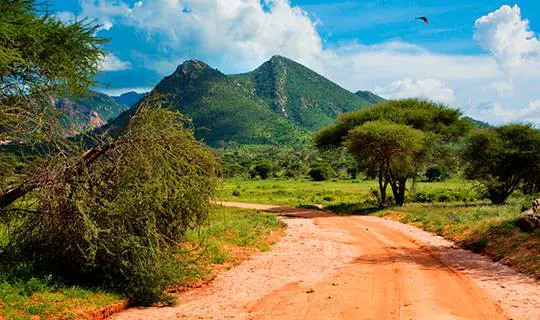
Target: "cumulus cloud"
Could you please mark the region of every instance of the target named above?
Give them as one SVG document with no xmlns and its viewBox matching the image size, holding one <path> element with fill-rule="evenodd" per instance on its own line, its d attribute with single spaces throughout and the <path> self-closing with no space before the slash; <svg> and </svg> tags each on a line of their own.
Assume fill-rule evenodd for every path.
<svg viewBox="0 0 540 320">
<path fill-rule="evenodd" d="M 538 59 L 540 56 L 540 43 L 535 33 L 530 30 L 529 21 L 521 18 L 521 8 L 517 5 L 512 6 L 504 5 L 497 10 L 477 19 L 475 23 L 474 38 L 480 45 L 483 48 L 491 53 L 503 71 L 509 74 L 516 72 L 528 59 Z"/>
<path fill-rule="evenodd" d="M 119 71 L 131 69 L 131 63 L 124 61 L 121 60 L 113 54 L 111 53 L 107 53 L 100 62 L 99 67 L 100 71 Z"/>
<path fill-rule="evenodd" d="M 376 87 L 375 92 L 385 97 L 393 99 L 400 98 L 426 98 L 445 103 L 452 103 L 455 101 L 454 90 L 448 87 L 447 84 L 442 81 L 434 79 L 420 79 L 414 80 L 407 78 L 395 81 L 384 87 Z"/>
<path fill-rule="evenodd" d="M 506 120 L 503 122 L 526 122 L 531 123 L 540 124 L 540 100 L 534 100 L 529 103 L 526 107 L 518 110 L 510 109 L 504 107 L 498 104 L 494 105 L 493 110 L 494 114 Z"/>
</svg>

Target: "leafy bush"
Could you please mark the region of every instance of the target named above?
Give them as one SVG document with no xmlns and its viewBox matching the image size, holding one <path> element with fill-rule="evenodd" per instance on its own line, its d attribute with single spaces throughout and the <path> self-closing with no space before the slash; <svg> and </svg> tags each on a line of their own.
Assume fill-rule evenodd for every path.
<svg viewBox="0 0 540 320">
<path fill-rule="evenodd" d="M 311 178 L 315 181 L 325 181 L 335 175 L 335 173 L 331 167 L 329 165 L 325 164 L 317 164 L 313 167 L 312 167 L 308 173 Z"/>
<path fill-rule="evenodd" d="M 427 169 L 425 174 L 426 178 L 426 181 L 431 182 L 438 182 L 442 181 L 447 180 L 450 176 L 447 171 L 441 168 L 436 167 L 432 167 Z"/>
<path fill-rule="evenodd" d="M 251 174 L 253 178 L 257 177 L 257 176 L 264 180 L 265 179 L 266 179 L 270 176 L 272 169 L 272 164 L 268 162 L 264 162 L 256 165 L 252 170 L 252 174 Z"/>
<path fill-rule="evenodd" d="M 409 201 L 414 202 L 423 203 L 446 202 L 470 202 L 482 200 L 482 195 L 475 191 L 470 190 L 454 189 L 445 189 L 441 190 L 421 190 L 416 192 L 409 195 Z"/>
<path fill-rule="evenodd" d="M 93 150 L 101 156 L 83 166 L 75 166 L 77 159 L 53 159 L 48 167 L 36 172 L 34 176 L 44 175 L 51 178 L 34 193 L 37 204 L 36 212 L 25 217 L 11 237 L 7 252 L 19 261 L 24 260 L 33 265 L 36 273 L 60 275 L 66 281 L 112 288 L 127 295 L 137 304 L 148 305 L 163 298 L 163 290 L 172 282 L 177 281 L 178 270 L 187 264 L 181 258 L 178 246 L 186 231 L 197 227 L 204 223 L 218 184 L 218 165 L 214 156 L 200 143 L 196 141 L 191 130 L 185 128 L 179 114 L 161 109 L 143 108 L 131 121 L 123 136 L 111 144 Z"/>
</svg>

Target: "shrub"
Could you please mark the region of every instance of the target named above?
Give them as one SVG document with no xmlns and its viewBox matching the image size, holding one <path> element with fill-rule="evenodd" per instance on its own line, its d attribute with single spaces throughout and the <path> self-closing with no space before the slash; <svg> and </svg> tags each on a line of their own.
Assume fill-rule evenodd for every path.
<svg viewBox="0 0 540 320">
<path fill-rule="evenodd" d="M 445 202 L 469 202 L 482 200 L 482 195 L 475 191 L 469 190 L 421 190 L 416 192 L 409 195 L 409 201 L 414 202 L 422 203 Z"/>
<path fill-rule="evenodd" d="M 73 170 L 72 159 L 55 159 L 41 173 L 54 177 L 38 189 L 33 196 L 37 199 L 37 212 L 24 218 L 10 239 L 8 251 L 16 259 L 26 261 L 34 266 L 37 273 L 54 274 L 70 282 L 108 287 L 124 293 L 137 304 L 148 305 L 163 298 L 163 291 L 168 285 L 177 280 L 178 269 L 186 267 L 186 261 L 182 260 L 178 247 L 186 231 L 199 226 L 204 223 L 218 184 L 218 165 L 214 155 L 195 139 L 191 130 L 186 129 L 178 114 L 160 109 L 143 109 L 131 121 L 124 135 L 110 148 L 97 148 L 105 154 L 83 167 Z"/>
<path fill-rule="evenodd" d="M 251 174 L 253 178 L 257 177 L 257 176 L 264 180 L 268 178 L 269 177 L 272 170 L 272 164 L 268 162 L 264 162 L 256 165 L 252 170 L 252 174 Z"/>
<path fill-rule="evenodd" d="M 427 169 L 425 174 L 426 178 L 426 181 L 431 182 L 438 182 L 443 181 L 448 179 L 450 175 L 449 175 L 447 171 L 443 169 L 435 167 L 433 167 Z"/>
<path fill-rule="evenodd" d="M 333 170 L 329 165 L 322 164 L 318 164 L 313 167 L 312 167 L 308 173 L 311 178 L 315 181 L 325 181 L 332 177 L 335 174 Z"/>
</svg>

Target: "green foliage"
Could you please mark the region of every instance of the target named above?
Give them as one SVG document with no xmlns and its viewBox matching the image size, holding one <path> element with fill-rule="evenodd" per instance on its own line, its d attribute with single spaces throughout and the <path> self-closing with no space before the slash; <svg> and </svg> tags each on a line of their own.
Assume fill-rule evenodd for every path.
<svg viewBox="0 0 540 320">
<path fill-rule="evenodd" d="M 272 171 L 272 164 L 268 162 L 263 162 L 258 164 L 257 164 L 253 167 L 252 172 L 252 174 L 251 174 L 253 178 L 258 177 L 264 180 L 265 179 L 269 178 L 270 175 Z"/>
<path fill-rule="evenodd" d="M 450 178 L 450 174 L 447 172 L 449 171 L 444 168 L 436 167 L 431 167 L 426 170 L 425 177 L 426 177 L 426 181 L 431 182 L 439 181 L 443 181 L 449 178 Z"/>
<path fill-rule="evenodd" d="M 339 117 L 334 125 L 332 125 L 318 132 L 315 137 L 315 141 L 318 147 L 324 148 L 334 146 L 340 146 L 350 131 L 356 127 L 370 121 L 386 120 L 394 123 L 406 125 L 419 130 L 429 133 L 433 133 L 441 137 L 442 141 L 453 141 L 464 135 L 470 128 L 470 122 L 460 118 L 461 114 L 459 110 L 446 107 L 445 105 L 425 100 L 409 99 L 403 99 L 399 100 L 390 100 L 371 107 L 366 108 L 359 111 L 345 114 Z"/>
<path fill-rule="evenodd" d="M 176 275 L 185 265 L 177 246 L 187 231 L 204 223 L 218 184 L 219 167 L 213 154 L 197 141 L 190 130 L 185 128 L 181 115 L 166 110 L 143 107 L 131 121 L 122 137 L 98 150 L 102 155 L 71 173 L 72 159 L 54 159 L 42 170 L 44 174 L 55 173 L 55 178 L 34 192 L 38 202 L 38 211 L 24 217 L 11 238 L 8 250 L 12 256 L 32 263 L 36 271 L 57 274 L 69 281 L 109 287 L 125 294 L 139 304 L 150 304 L 162 298 L 163 289 L 176 279 Z"/>
<path fill-rule="evenodd" d="M 231 179 L 225 181 L 225 190 L 223 194 L 224 199 L 237 202 L 258 203 L 292 206 L 318 205 L 331 206 L 346 206 L 365 209 L 378 205 L 372 195 L 372 190 L 378 186 L 377 180 L 345 180 L 316 182 L 309 179 L 283 180 L 274 179 L 262 180 L 247 180 Z M 408 201 L 415 202 L 415 194 L 420 198 L 424 197 L 426 202 L 449 202 L 453 200 L 463 203 L 473 204 L 483 199 L 483 194 L 476 191 L 473 184 L 463 180 L 451 180 L 443 182 L 418 182 L 408 196 Z M 239 192 L 239 195 L 234 195 L 235 191 Z"/>
<path fill-rule="evenodd" d="M 41 142 L 47 138 L 52 140 L 65 133 L 58 129 L 58 116 L 48 100 L 51 92 L 82 91 L 91 84 L 98 70 L 98 64 L 104 53 L 98 46 L 107 40 L 95 37 L 98 26 L 85 20 L 68 23 L 64 23 L 48 12 L 42 3 L 34 0 L 13 0 L 0 2 L 0 140 L 37 141 Z"/>
<path fill-rule="evenodd" d="M 213 275 L 213 264 L 229 264 L 238 263 L 238 258 L 234 255 L 240 250 L 244 250 L 248 253 L 258 250 L 267 250 L 269 246 L 267 239 L 271 232 L 283 227 L 283 223 L 275 215 L 262 213 L 252 210 L 220 207 L 213 207 L 205 223 L 197 229 L 190 230 L 186 233 L 181 246 L 190 249 L 179 256 L 186 264 L 183 268 L 175 269 L 176 275 L 180 285 L 188 284 L 193 281 L 210 279 Z M 9 319 L 30 319 L 34 316 L 39 316 L 43 319 L 52 318 L 56 319 L 85 318 L 87 313 L 94 312 L 104 307 L 122 302 L 124 298 L 117 294 L 93 288 L 80 287 L 63 283 L 50 276 L 45 276 L 37 278 L 26 267 L 19 265 L 15 268 L 2 269 L 4 260 L 0 260 L 0 316 Z"/>
<path fill-rule="evenodd" d="M 474 131 L 468 138 L 463 151 L 463 159 L 466 165 L 465 173 L 468 178 L 479 180 L 487 189 L 489 199 L 495 204 L 502 204 L 519 186 L 524 181 L 530 181 L 535 178 L 540 169 L 540 132 L 529 125 L 511 124 L 499 127 Z"/>
<path fill-rule="evenodd" d="M 319 151 L 314 149 L 309 145 L 303 144 L 295 146 L 245 145 L 233 146 L 217 149 L 216 151 L 223 160 L 225 176 L 231 178 L 240 178 L 244 179 L 250 177 L 246 172 L 252 172 L 253 167 L 260 163 L 260 159 L 265 159 L 266 162 L 271 164 L 271 172 L 268 174 L 274 177 L 294 179 L 303 178 L 307 175 L 311 167 L 319 163 L 327 163 L 337 175 L 344 178 L 348 177 L 347 171 L 349 167 L 355 167 L 353 158 L 342 149 L 337 150 Z M 254 178 L 257 174 L 252 175 Z"/>
<path fill-rule="evenodd" d="M 311 180 L 318 181 L 325 181 L 333 177 L 335 174 L 331 166 L 325 163 L 318 163 L 318 164 L 313 165 L 308 174 L 313 179 Z"/>
<path fill-rule="evenodd" d="M 408 199 L 409 202 L 422 203 L 449 202 L 477 202 L 483 200 L 483 195 L 476 191 L 469 188 L 461 188 L 459 189 L 453 189 L 431 190 L 427 189 L 410 192 Z"/>
</svg>

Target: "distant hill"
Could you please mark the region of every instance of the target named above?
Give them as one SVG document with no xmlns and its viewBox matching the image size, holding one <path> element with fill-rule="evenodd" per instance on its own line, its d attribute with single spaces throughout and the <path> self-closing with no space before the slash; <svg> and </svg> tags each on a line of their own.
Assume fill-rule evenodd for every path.
<svg viewBox="0 0 540 320">
<path fill-rule="evenodd" d="M 121 104 L 111 97 L 102 93 L 91 91 L 83 95 L 75 97 L 62 97 L 52 98 L 52 101 L 57 108 L 66 114 L 66 119 L 74 131 L 88 130 L 102 126 L 112 119 L 114 119 L 130 107 L 122 104 Z"/>
<path fill-rule="evenodd" d="M 145 97 L 146 93 L 138 93 L 134 91 L 130 91 L 123 94 L 119 96 L 112 96 L 113 99 L 117 102 L 124 105 L 131 106 L 135 105 L 138 102 L 143 98 Z"/>
<path fill-rule="evenodd" d="M 375 104 L 386 101 L 387 100 L 369 91 L 358 91 L 354 94 L 369 102 Z"/>
<path fill-rule="evenodd" d="M 472 124 L 474 128 L 481 129 L 488 128 L 492 127 L 489 123 L 478 120 L 475 119 L 467 116 L 464 117 L 464 119 L 468 121 Z"/>
<path fill-rule="evenodd" d="M 192 118 L 197 136 L 214 146 L 232 142 L 246 144 L 295 143 L 306 140 L 310 131 L 317 130 L 334 121 L 338 115 L 368 106 L 372 103 L 350 92 L 302 65 L 284 57 L 275 56 L 252 72 L 235 75 L 227 75 L 199 60 L 186 61 L 176 69 L 174 73 L 164 78 L 152 91 L 164 95 L 172 108 Z M 112 126 L 122 126 L 127 120 L 131 112 L 127 112 L 114 122 Z"/>
</svg>

